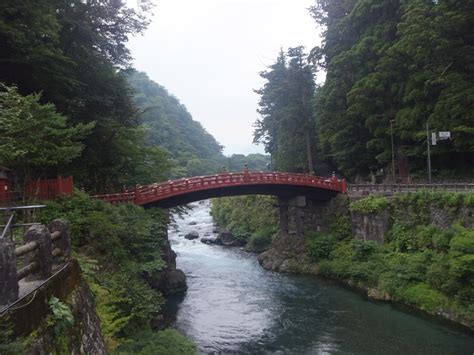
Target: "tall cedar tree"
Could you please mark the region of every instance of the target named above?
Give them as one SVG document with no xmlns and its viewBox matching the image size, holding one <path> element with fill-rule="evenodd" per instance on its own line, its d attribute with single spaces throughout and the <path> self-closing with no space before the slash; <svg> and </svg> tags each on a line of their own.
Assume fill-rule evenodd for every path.
<svg viewBox="0 0 474 355">
<path fill-rule="evenodd" d="M 472 30 L 474 26 L 474 2 L 445 0 L 378 1 L 374 0 L 343 0 L 331 1 L 317 0 L 311 11 L 317 22 L 325 28 L 323 45 L 314 49 L 311 54 L 315 65 L 327 70 L 327 79 L 317 96 L 315 111 L 320 145 L 326 159 L 330 160 L 348 176 L 364 175 L 386 168 L 390 165 L 392 151 L 390 125 L 392 120 L 395 148 L 395 156 L 398 173 L 406 173 L 409 168 L 422 174 L 426 160 L 426 123 L 434 132 L 451 130 L 453 139 L 440 143 L 432 149 L 433 165 L 438 171 L 450 169 L 459 173 L 472 167 L 474 160 L 474 118 L 473 114 L 474 72 L 474 36 Z"/>
<path fill-rule="evenodd" d="M 289 48 L 287 55 L 281 51 L 276 61 L 267 71 L 260 72 L 260 76 L 267 81 L 262 88 L 255 91 L 260 97 L 258 113 L 262 116 L 255 122 L 254 141 L 263 143 L 266 152 L 271 154 L 273 162 L 273 168 L 277 170 L 297 172 L 314 172 L 314 132 L 312 102 L 315 88 L 312 71 L 302 47 Z"/>
</svg>

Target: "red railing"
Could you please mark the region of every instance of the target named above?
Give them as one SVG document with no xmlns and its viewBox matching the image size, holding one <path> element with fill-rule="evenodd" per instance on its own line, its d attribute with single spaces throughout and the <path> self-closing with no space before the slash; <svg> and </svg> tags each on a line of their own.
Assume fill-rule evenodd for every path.
<svg viewBox="0 0 474 355">
<path fill-rule="evenodd" d="M 138 205 L 143 205 L 151 202 L 155 202 L 176 196 L 192 192 L 232 186 L 280 184 L 320 188 L 346 193 L 347 187 L 345 179 L 340 180 L 334 177 L 330 178 L 319 177 L 301 174 L 287 173 L 280 173 L 245 172 L 241 173 L 222 173 L 214 175 L 179 179 L 138 187 L 132 192 L 93 196 L 96 198 L 113 203 L 133 202 Z"/>
<path fill-rule="evenodd" d="M 28 199 L 46 200 L 55 198 L 60 195 L 72 195 L 74 188 L 73 180 L 72 176 L 68 177 L 63 177 L 59 176 L 55 179 L 39 180 L 33 180 L 27 183 L 25 190 L 25 194 Z"/>
<path fill-rule="evenodd" d="M 0 180 L 0 205 L 3 206 L 20 203 L 23 201 L 40 200 L 47 200 L 52 199 L 60 195 L 64 195 L 68 196 L 73 194 L 74 186 L 72 177 L 62 177 L 60 176 L 55 179 L 50 179 L 44 180 L 42 179 L 29 181 L 22 191 L 13 191 L 11 182 L 7 180 Z"/>
<path fill-rule="evenodd" d="M 11 187 L 11 183 L 7 180 L 2 179 L 1 181 L 0 179 L 0 206 L 8 204 L 11 201 L 12 197 Z"/>
</svg>

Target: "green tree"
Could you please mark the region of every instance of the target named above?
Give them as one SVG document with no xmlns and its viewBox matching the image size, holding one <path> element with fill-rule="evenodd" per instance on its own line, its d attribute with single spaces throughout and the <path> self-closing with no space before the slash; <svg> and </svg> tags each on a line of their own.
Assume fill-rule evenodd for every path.
<svg viewBox="0 0 474 355">
<path fill-rule="evenodd" d="M 432 149 L 433 166 L 457 171 L 468 170 L 472 163 L 473 150 L 472 101 L 474 71 L 472 65 L 474 43 L 472 39 L 473 14 L 474 6 L 473 2 L 416 0 L 410 1 L 341 0 L 335 1 L 317 0 L 311 12 L 316 21 L 325 27 L 323 45 L 313 49 L 311 55 L 315 67 L 327 70 L 326 82 L 318 92 L 315 107 L 319 145 L 326 159 L 334 163 L 341 171 L 350 176 L 363 175 L 389 165 L 392 155 L 390 121 L 392 121 L 396 161 L 400 168 L 418 170 L 424 169 L 426 156 L 426 123 L 435 131 L 451 130 L 453 139 L 447 142 L 442 142 Z"/>
<path fill-rule="evenodd" d="M 314 143 L 313 142 L 314 128 L 312 114 L 312 101 L 315 87 L 311 68 L 303 51 L 303 47 L 289 48 L 287 55 L 281 51 L 276 62 L 259 75 L 267 81 L 260 90 L 254 90 L 260 97 L 258 113 L 262 116 L 255 122 L 254 141 L 264 143 L 265 151 L 271 154 L 273 161 L 273 165 L 277 170 L 301 172 L 313 172 Z"/>
<path fill-rule="evenodd" d="M 0 165 L 6 166 L 20 173 L 24 174 L 25 178 L 43 175 L 51 165 L 55 167 L 69 162 L 80 154 L 84 146 L 80 141 L 89 134 L 94 127 L 94 123 L 81 124 L 71 127 L 67 127 L 67 117 L 57 113 L 53 104 L 40 104 L 40 94 L 24 96 L 20 95 L 15 87 L 10 87 L 2 85 L 0 93 Z"/>
<path fill-rule="evenodd" d="M 134 162 L 140 160 L 142 156 L 131 156 L 123 149 L 123 142 L 132 143 L 131 138 L 141 136 L 132 131 L 140 125 L 140 118 L 132 102 L 131 91 L 121 70 L 129 65 L 130 56 L 126 44 L 129 35 L 139 33 L 147 26 L 148 1 L 140 1 L 140 12 L 126 6 L 125 1 L 83 0 L 23 0 L 19 1 L 5 0 L 0 6 L 0 80 L 17 86 L 20 93 L 25 95 L 42 91 L 42 102 L 52 102 L 60 113 L 68 116 L 72 124 L 96 122 L 94 128 L 82 142 L 85 146 L 81 154 L 65 168 L 76 177 L 76 181 L 90 190 L 104 190 L 119 187 L 116 176 L 125 173 L 130 176 L 135 167 L 125 161 Z M 137 148 L 129 151 L 136 151 L 141 144 L 136 139 L 133 143 Z"/>
</svg>

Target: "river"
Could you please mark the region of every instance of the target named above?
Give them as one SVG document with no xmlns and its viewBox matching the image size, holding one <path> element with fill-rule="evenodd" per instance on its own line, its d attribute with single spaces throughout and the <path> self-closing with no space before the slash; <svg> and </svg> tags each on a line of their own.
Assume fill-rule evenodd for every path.
<svg viewBox="0 0 474 355">
<path fill-rule="evenodd" d="M 213 232 L 213 220 L 209 213 L 210 201 L 194 203 L 191 213 L 180 218 L 175 215 L 176 225 L 169 230 L 170 243 L 177 254 L 177 267 L 182 269 L 187 276 L 188 290 L 184 296 L 171 298 L 165 308 L 166 313 L 174 319 L 172 325 L 191 339 L 202 353 L 216 352 L 227 353 L 325 354 L 474 354 L 474 337 L 460 330 L 407 311 L 403 311 L 387 304 L 371 302 L 362 295 L 320 278 L 279 274 L 263 270 L 258 264 L 256 256 L 239 249 L 202 244 L 199 240 L 186 240 L 183 235 L 195 229 L 202 236 Z"/>
</svg>

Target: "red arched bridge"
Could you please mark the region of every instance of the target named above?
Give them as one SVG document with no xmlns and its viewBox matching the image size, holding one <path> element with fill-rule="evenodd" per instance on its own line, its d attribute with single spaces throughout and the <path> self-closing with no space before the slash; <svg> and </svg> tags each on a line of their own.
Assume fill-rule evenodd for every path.
<svg viewBox="0 0 474 355">
<path fill-rule="evenodd" d="M 283 197 L 305 196 L 309 199 L 316 200 L 329 200 L 337 194 L 347 192 L 347 187 L 345 179 L 338 179 L 334 176 L 329 178 L 290 173 L 270 172 L 266 173 L 246 171 L 242 173 L 222 173 L 214 175 L 186 178 L 136 187 L 134 191 L 112 194 L 93 196 L 96 198 L 113 203 L 129 202 L 146 207 L 160 207 L 167 208 L 205 199 L 216 197 L 257 194 L 262 195 L 271 195 Z"/>
</svg>

